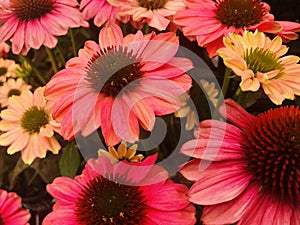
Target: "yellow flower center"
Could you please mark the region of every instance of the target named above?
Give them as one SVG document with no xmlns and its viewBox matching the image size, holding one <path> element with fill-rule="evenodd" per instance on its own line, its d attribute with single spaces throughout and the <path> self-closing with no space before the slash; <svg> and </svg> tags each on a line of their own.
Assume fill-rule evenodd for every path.
<svg viewBox="0 0 300 225">
<path fill-rule="evenodd" d="M 41 128 L 48 124 L 49 122 L 50 117 L 48 113 L 43 109 L 41 107 L 41 109 L 35 106 L 32 106 L 23 113 L 21 120 L 21 126 L 24 130 L 26 132 L 30 134 L 39 133 Z"/>
<path fill-rule="evenodd" d="M 217 21 L 218 20 L 224 25 L 228 27 L 232 26 L 236 28 L 242 28 L 252 26 L 258 24 L 262 21 L 264 15 L 267 13 L 261 0 L 221 0 L 217 3 L 217 8 L 215 11 Z"/>
<path fill-rule="evenodd" d="M 284 66 L 280 63 L 278 59 L 270 50 L 261 48 L 254 48 L 256 49 L 251 48 L 246 50 L 244 56 L 244 58 L 247 64 L 248 68 L 250 68 L 254 73 L 255 74 L 258 72 L 264 73 L 276 70 L 278 70 L 281 72 L 276 77 L 281 76 L 284 71 Z"/>
<path fill-rule="evenodd" d="M 138 5 L 145 8 L 149 10 L 154 10 L 163 8 L 168 1 L 169 0 L 138 0 Z"/>
<path fill-rule="evenodd" d="M 12 4 L 13 10 L 18 19 L 22 21 L 27 21 L 39 18 L 44 15 L 48 13 L 52 10 L 53 10 L 55 1 L 51 0 L 12 0 L 10 1 Z"/>
</svg>

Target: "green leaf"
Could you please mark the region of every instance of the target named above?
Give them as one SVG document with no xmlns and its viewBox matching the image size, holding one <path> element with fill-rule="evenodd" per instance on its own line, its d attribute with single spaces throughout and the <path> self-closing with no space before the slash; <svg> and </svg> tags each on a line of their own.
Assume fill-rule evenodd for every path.
<svg viewBox="0 0 300 225">
<path fill-rule="evenodd" d="M 60 176 L 60 172 L 58 164 L 59 164 L 59 161 L 60 155 L 56 155 L 51 153 L 48 153 L 46 158 L 41 159 L 39 158 L 35 159 L 31 166 L 33 168 L 34 168 L 43 180 L 43 181 L 47 183 L 51 183 L 56 177 Z"/>
<path fill-rule="evenodd" d="M 62 155 L 60 159 L 59 164 L 60 171 L 62 176 L 66 176 L 72 178 L 74 178 L 77 173 L 79 166 L 80 166 L 81 158 L 80 154 L 76 146 L 73 142 L 69 144 L 62 150 Z"/>
<path fill-rule="evenodd" d="M 24 163 L 22 159 L 20 158 L 22 157 L 20 157 L 15 165 L 15 166 L 11 172 L 9 174 L 9 189 L 12 189 L 14 186 L 16 182 L 18 177 L 23 171 L 29 167 L 29 165 Z"/>
</svg>

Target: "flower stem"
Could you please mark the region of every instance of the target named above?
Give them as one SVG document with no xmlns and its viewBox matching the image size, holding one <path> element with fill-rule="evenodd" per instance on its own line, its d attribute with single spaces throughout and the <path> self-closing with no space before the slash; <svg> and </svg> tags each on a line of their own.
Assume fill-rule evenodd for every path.
<svg viewBox="0 0 300 225">
<path fill-rule="evenodd" d="M 37 78 L 41 81 L 44 86 L 47 82 L 41 73 L 32 61 L 26 56 L 24 56 L 20 55 L 21 59 L 22 59 L 28 63 L 32 69 L 35 74 L 36 74 Z"/>
<path fill-rule="evenodd" d="M 230 69 L 226 67 L 225 73 L 222 84 L 222 93 L 219 94 L 218 101 L 213 114 L 213 119 L 217 119 L 219 114 L 218 113 L 218 109 L 220 105 L 221 105 L 225 98 L 229 87 L 230 81 L 230 77 L 232 72 L 231 69 Z"/>
<path fill-rule="evenodd" d="M 72 29 L 69 29 L 69 33 L 72 45 L 73 53 L 73 54 L 76 58 L 77 55 L 77 49 L 75 39 L 74 34 Z"/>
<path fill-rule="evenodd" d="M 58 72 L 58 68 L 53 54 L 52 50 L 47 47 L 45 47 L 47 54 L 52 65 L 52 66 L 54 73 L 57 73 Z"/>
<path fill-rule="evenodd" d="M 62 64 L 63 65 L 67 64 L 66 63 L 65 59 L 61 50 L 59 46 L 57 44 L 56 48 L 58 52 L 60 60 Z"/>
</svg>

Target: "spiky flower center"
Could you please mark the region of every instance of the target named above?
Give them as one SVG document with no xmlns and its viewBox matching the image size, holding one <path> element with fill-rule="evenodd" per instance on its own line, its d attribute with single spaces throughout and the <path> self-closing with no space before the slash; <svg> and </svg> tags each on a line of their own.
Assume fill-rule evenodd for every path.
<svg viewBox="0 0 300 225">
<path fill-rule="evenodd" d="M 221 22 L 224 26 L 228 27 L 232 26 L 236 28 L 243 28 L 252 26 L 260 23 L 267 12 L 261 0 L 221 0 L 217 3 L 217 7 L 215 11 L 215 18 Z"/>
<path fill-rule="evenodd" d="M 116 97 L 122 89 L 132 82 L 142 77 L 143 73 L 140 69 L 141 69 L 142 65 L 137 55 L 132 52 L 134 51 L 128 51 L 127 47 L 117 46 L 119 47 L 112 48 L 108 50 L 104 50 L 96 54 L 90 61 L 88 66 L 86 70 L 86 74 L 85 78 L 89 83 L 92 88 L 98 93 L 102 93 L 106 96 Z"/>
<path fill-rule="evenodd" d="M 255 74 L 258 72 L 264 73 L 276 70 L 278 70 L 281 72 L 276 76 L 281 76 L 281 75 L 284 71 L 284 67 L 280 62 L 277 56 L 270 51 L 269 49 L 265 49 L 257 47 L 258 48 L 252 49 L 254 48 L 248 49 L 246 50 L 244 56 L 243 56 L 246 63 L 249 69 L 251 69 L 254 73 Z"/>
<path fill-rule="evenodd" d="M 259 115 L 255 119 L 245 130 L 244 140 L 241 143 L 244 149 L 244 153 L 248 162 L 247 168 L 253 175 L 253 181 L 260 185 L 262 191 L 267 194 L 271 194 L 276 198 L 284 203 L 288 202 L 296 205 L 300 205 L 300 109 L 297 107 L 291 106 L 289 107 L 284 107 L 271 110 Z"/>
<path fill-rule="evenodd" d="M 11 97 L 11 96 L 15 95 L 19 96 L 21 93 L 21 91 L 17 89 L 13 89 L 9 90 L 9 91 L 7 95 L 7 97 Z"/>
<path fill-rule="evenodd" d="M 127 225 L 133 225 L 140 224 L 140 222 L 144 216 L 143 212 L 146 206 L 142 192 L 137 186 L 129 186 L 120 184 L 109 180 L 101 176 L 90 181 L 90 182 L 81 193 L 80 197 L 77 201 L 75 211 L 76 219 L 79 224 L 92 225 L 104 225 L 109 224 L 120 225 L 118 224 Z"/>
<path fill-rule="evenodd" d="M 10 0 L 14 12 L 17 18 L 22 21 L 27 21 L 39 18 L 53 10 L 54 8 L 55 1 L 53 0 Z"/>
<path fill-rule="evenodd" d="M 1 76 L 7 73 L 7 68 L 5 67 L 0 67 L 0 76 Z"/>
<path fill-rule="evenodd" d="M 143 7 L 149 10 L 154 10 L 164 8 L 165 4 L 169 1 L 167 0 L 138 0 L 138 5 L 141 7 Z"/>
<path fill-rule="evenodd" d="M 39 133 L 41 128 L 48 124 L 49 122 L 50 117 L 48 113 L 42 108 L 38 108 L 37 106 L 32 106 L 23 113 L 21 120 L 21 126 L 24 130 L 26 132 L 30 134 Z"/>
</svg>

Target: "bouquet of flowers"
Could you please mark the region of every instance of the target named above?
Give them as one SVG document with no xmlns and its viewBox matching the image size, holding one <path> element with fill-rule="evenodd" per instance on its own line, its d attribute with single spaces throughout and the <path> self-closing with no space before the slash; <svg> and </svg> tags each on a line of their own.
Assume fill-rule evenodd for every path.
<svg viewBox="0 0 300 225">
<path fill-rule="evenodd" d="M 174 225 L 215 224 L 264 225 L 275 224 L 300 225 L 300 112 L 298 95 L 300 95 L 300 55 L 294 44 L 300 30 L 300 24 L 296 21 L 278 20 L 273 14 L 269 4 L 260 0 L 24 0 L 1 0 L 0 5 L 0 186 L 0 225 L 42 224 L 47 225 L 95 225 L 99 224 L 130 225 Z"/>
</svg>

